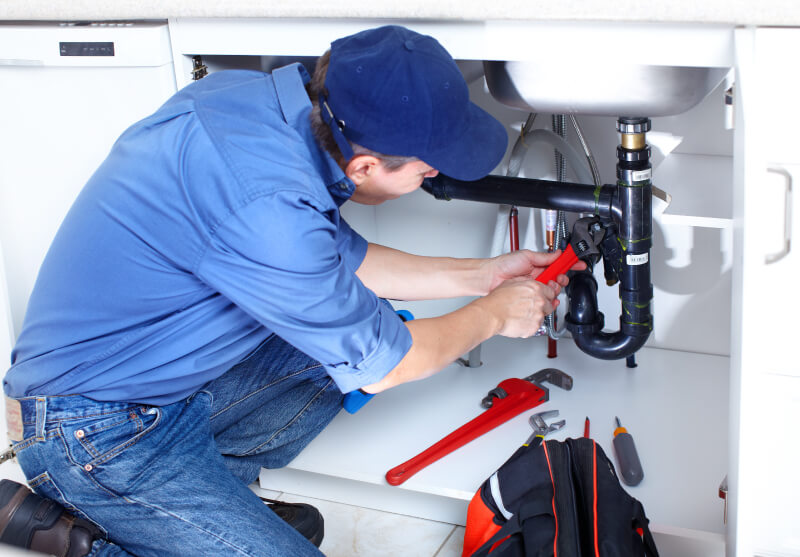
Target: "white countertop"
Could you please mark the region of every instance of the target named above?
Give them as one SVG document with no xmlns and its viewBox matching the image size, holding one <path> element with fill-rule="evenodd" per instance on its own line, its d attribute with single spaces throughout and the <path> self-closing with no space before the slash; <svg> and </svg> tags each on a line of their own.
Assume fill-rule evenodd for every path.
<svg viewBox="0 0 800 557">
<path fill-rule="evenodd" d="M 643 2 L 636 0 L 597 1 L 593 0 L 503 0 L 486 1 L 466 0 L 441 0 L 435 3 L 428 0 L 373 0 L 369 2 L 358 0 L 318 0 L 311 2 L 296 2 L 284 0 L 117 0 L 111 3 L 86 0 L 4 0 L 0 4 L 0 20 L 56 20 L 60 21 L 164 19 L 180 17 L 195 18 L 226 18 L 230 17 L 265 18 L 331 18 L 471 20 L 556 20 L 719 23 L 742 25 L 800 26 L 800 3 L 795 0 L 671 0 L 664 2 Z"/>
</svg>

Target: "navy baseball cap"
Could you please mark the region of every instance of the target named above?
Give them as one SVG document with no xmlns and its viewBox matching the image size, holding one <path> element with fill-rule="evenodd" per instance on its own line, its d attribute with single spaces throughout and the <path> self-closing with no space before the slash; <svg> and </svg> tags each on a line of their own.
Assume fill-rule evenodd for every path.
<svg viewBox="0 0 800 557">
<path fill-rule="evenodd" d="M 503 125 L 469 100 L 468 88 L 453 58 L 435 39 L 399 26 L 384 26 L 365 31 L 334 41 L 330 50 L 330 61 L 325 83 L 326 95 L 320 95 L 321 114 L 330 126 L 345 159 L 350 159 L 354 154 L 344 138 L 372 150 L 387 155 L 416 157 L 448 176 L 463 180 L 476 180 L 488 174 L 501 162 L 509 139 Z"/>
</svg>

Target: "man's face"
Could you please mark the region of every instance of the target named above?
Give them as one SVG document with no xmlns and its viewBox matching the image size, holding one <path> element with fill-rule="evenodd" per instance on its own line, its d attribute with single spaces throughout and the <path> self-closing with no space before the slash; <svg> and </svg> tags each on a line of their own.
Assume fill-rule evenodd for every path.
<svg viewBox="0 0 800 557">
<path fill-rule="evenodd" d="M 418 189 L 421 185 L 424 178 L 435 177 L 439 172 L 423 161 L 415 161 L 407 163 L 394 170 L 387 170 L 381 161 L 374 159 L 377 163 L 365 160 L 356 170 L 356 175 L 350 177 L 356 185 L 356 190 L 350 199 L 358 203 L 369 205 L 376 205 Z"/>
</svg>

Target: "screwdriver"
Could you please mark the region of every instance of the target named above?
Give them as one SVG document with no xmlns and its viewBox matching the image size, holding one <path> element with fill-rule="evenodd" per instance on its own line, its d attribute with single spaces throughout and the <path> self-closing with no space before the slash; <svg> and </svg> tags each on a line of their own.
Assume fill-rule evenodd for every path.
<svg viewBox="0 0 800 557">
<path fill-rule="evenodd" d="M 621 424 L 619 418 L 615 417 L 617 427 L 614 431 L 614 435 L 613 444 L 619 466 L 620 475 L 624 483 L 631 486 L 636 486 L 642 481 L 644 474 L 634 442 L 633 438 Z"/>
</svg>

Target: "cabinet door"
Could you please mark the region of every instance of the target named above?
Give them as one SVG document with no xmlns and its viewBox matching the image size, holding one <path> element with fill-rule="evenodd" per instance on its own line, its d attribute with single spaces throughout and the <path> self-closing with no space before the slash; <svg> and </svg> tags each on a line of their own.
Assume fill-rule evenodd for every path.
<svg viewBox="0 0 800 557">
<path fill-rule="evenodd" d="M 794 433 L 800 421 L 800 372 L 794 344 L 798 341 L 796 319 L 800 305 L 797 287 L 800 256 L 798 183 L 800 179 L 800 141 L 796 138 L 800 123 L 800 107 L 797 103 L 797 92 L 800 88 L 800 66 L 794 62 L 800 52 L 800 29 L 742 29 L 737 31 L 736 156 L 734 209 L 736 264 L 734 283 L 732 337 L 732 464 L 729 498 L 732 510 L 729 555 L 800 555 L 800 532 L 797 527 L 797 503 L 800 499 L 796 473 L 800 452 Z"/>
</svg>

